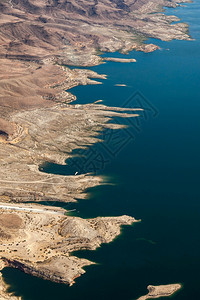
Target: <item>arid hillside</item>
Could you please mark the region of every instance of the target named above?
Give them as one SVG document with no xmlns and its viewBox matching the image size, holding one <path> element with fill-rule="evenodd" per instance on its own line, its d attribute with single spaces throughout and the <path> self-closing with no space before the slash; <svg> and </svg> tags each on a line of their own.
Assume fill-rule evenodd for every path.
<svg viewBox="0 0 200 300">
<path fill-rule="evenodd" d="M 87 51 L 92 52 L 92 48 L 104 51 L 114 51 L 120 49 L 125 52 L 134 48 L 146 51 L 152 51 L 154 48 L 142 45 L 142 41 L 149 37 L 153 37 L 167 40 L 175 38 L 180 39 L 187 39 L 186 28 L 185 24 L 169 24 L 177 18 L 171 17 L 167 17 L 160 13 L 153 14 L 162 10 L 162 6 L 170 6 L 175 7 L 178 3 L 174 1 L 160 0 L 151 1 L 147 0 L 127 1 L 120 0 L 114 1 L 106 0 L 100 1 L 96 0 L 92 1 L 67 1 L 63 0 L 57 1 L 44 0 L 36 1 L 10 0 L 9 2 L 1 1 L 0 42 L 0 57 L 15 58 L 25 61 L 41 61 L 45 59 L 60 58 L 71 64 L 93 64 L 89 60 L 80 62 L 77 56 L 77 52 Z"/>
<path fill-rule="evenodd" d="M 8 123 L 8 116 L 13 110 L 27 108 L 50 106 L 54 100 L 72 101 L 72 95 L 65 93 L 63 87 L 68 88 L 82 83 L 86 83 L 80 74 L 73 74 L 67 69 L 63 70 L 59 65 L 78 65 L 82 66 L 95 65 L 101 62 L 98 51 L 117 51 L 126 52 L 134 49 L 149 52 L 157 49 L 156 45 L 143 44 L 143 41 L 149 37 L 159 38 L 163 40 L 178 39 L 188 39 L 188 26 L 183 23 L 170 24 L 178 19 L 173 16 L 166 16 L 161 12 L 163 5 L 173 7 L 177 5 L 177 1 L 159 0 L 140 0 L 132 1 L 116 0 L 112 1 L 108 0 L 80 1 L 74 0 L 70 1 L 62 0 L 58 1 L 50 0 L 29 1 L 19 0 L 0 0 L 0 61 L 1 65 L 0 76 L 0 134 L 3 139 L 13 131 L 13 125 Z"/>
</svg>

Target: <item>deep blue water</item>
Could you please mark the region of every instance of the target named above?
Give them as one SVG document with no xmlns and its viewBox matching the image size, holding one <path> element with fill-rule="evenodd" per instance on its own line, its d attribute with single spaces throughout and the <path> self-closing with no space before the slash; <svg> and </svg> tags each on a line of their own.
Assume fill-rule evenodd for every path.
<svg viewBox="0 0 200 300">
<path fill-rule="evenodd" d="M 108 79 L 103 81 L 103 85 L 93 86 L 82 86 L 71 89 L 78 97 L 77 103 L 87 103 L 102 99 L 104 104 L 111 106 L 138 106 L 145 107 L 145 112 L 138 120 L 132 119 L 119 119 L 115 120 L 130 125 L 129 129 L 116 133 L 105 131 L 105 144 L 93 146 L 93 161 L 86 157 L 83 170 L 92 171 L 98 165 L 98 173 L 104 176 L 106 182 L 115 183 L 112 185 L 104 185 L 88 190 L 88 200 L 81 200 L 76 204 L 69 206 L 76 209 L 75 215 L 83 217 L 110 216 L 129 214 L 143 221 L 131 227 L 124 227 L 121 235 L 112 243 L 103 246 L 96 251 L 80 251 L 76 253 L 78 256 L 91 259 L 99 264 L 87 268 L 87 273 L 78 279 L 73 287 L 56 284 L 36 278 L 8 268 L 3 270 L 4 279 L 11 285 L 11 290 L 17 294 L 23 296 L 25 300 L 46 299 L 68 299 L 72 300 L 85 299 L 107 300 L 114 299 L 133 300 L 146 293 L 146 285 L 153 284 L 183 283 L 183 289 L 172 298 L 179 300 L 199 300 L 200 238 L 200 141 L 199 137 L 200 127 L 200 19 L 200 0 L 193 3 L 177 9 L 168 9 L 167 13 L 176 15 L 190 25 L 190 34 L 196 41 L 181 41 L 163 42 L 156 40 L 151 40 L 160 46 L 161 50 L 148 54 L 133 51 L 127 56 L 117 53 L 105 55 L 119 57 L 132 57 L 137 59 L 137 63 L 124 64 L 110 62 L 91 68 L 99 73 L 108 74 Z M 76 167 L 72 166 L 66 167 L 51 165 L 46 167 L 45 171 L 64 174 L 76 171 Z M 126 84 L 128 87 L 118 87 L 114 84 Z M 101 162 L 96 156 L 102 159 L 107 162 Z"/>
</svg>

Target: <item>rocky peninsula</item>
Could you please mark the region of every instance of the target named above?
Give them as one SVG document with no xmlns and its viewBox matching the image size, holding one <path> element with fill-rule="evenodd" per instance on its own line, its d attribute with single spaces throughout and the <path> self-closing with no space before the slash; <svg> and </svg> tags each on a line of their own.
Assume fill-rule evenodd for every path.
<svg viewBox="0 0 200 300">
<path fill-rule="evenodd" d="M 123 53 L 133 50 L 148 52 L 158 49 L 157 45 L 143 43 L 150 37 L 157 38 L 167 41 L 174 39 L 190 39 L 188 32 L 188 25 L 179 21 L 175 16 L 164 15 L 163 6 L 176 7 L 181 1 L 157 0 L 153 2 L 149 0 L 139 1 L 112 1 L 108 0 L 98 1 L 62 1 L 42 0 L 38 1 L 8 0 L 0 0 L 0 168 L 0 200 L 1 268 L 9 266 L 33 275 L 57 282 L 73 284 L 75 279 L 86 271 L 82 268 L 93 263 L 70 255 L 74 250 L 87 249 L 94 250 L 102 244 L 110 242 L 119 234 L 121 225 L 129 225 L 137 221 L 133 217 L 125 216 L 92 219 L 86 220 L 66 215 L 65 210 L 40 206 L 39 201 L 50 201 L 73 202 L 86 196 L 85 189 L 101 184 L 102 179 L 89 174 L 66 176 L 47 174 L 39 171 L 39 166 L 45 162 L 54 162 L 63 165 L 75 148 L 86 148 L 99 141 L 98 134 L 105 128 L 119 129 L 123 127 L 111 122 L 113 117 L 137 117 L 142 109 L 125 109 L 110 107 L 97 103 L 82 105 L 70 104 L 76 99 L 68 90 L 78 85 L 99 84 L 98 79 L 106 79 L 106 75 L 96 73 L 87 69 L 72 69 L 68 66 L 93 66 L 104 62 L 99 53 L 106 51 L 110 52 L 119 51 Z M 3 294 L 6 289 L 2 288 L 2 298 L 11 297 Z M 25 202 L 33 202 L 31 207 Z"/>
</svg>

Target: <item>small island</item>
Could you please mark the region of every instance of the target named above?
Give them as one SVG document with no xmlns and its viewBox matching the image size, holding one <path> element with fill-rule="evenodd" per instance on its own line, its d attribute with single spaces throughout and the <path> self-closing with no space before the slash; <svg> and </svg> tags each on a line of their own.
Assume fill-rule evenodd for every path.
<svg viewBox="0 0 200 300">
<path fill-rule="evenodd" d="M 168 297 L 172 295 L 178 291 L 178 290 L 182 288 L 181 284 L 167 284 L 169 285 L 164 285 L 156 286 L 150 285 L 146 288 L 149 290 L 149 293 L 137 299 L 138 300 L 154 299 L 162 297 Z"/>
<path fill-rule="evenodd" d="M 125 63 L 136 62 L 136 59 L 132 59 L 120 58 L 109 57 L 105 57 L 104 60 L 107 61 L 118 62 Z"/>
</svg>

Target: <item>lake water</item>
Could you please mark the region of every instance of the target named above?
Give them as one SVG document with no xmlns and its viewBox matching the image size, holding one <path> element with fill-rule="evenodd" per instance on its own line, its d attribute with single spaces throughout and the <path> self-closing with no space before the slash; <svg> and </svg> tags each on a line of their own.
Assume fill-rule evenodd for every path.
<svg viewBox="0 0 200 300">
<path fill-rule="evenodd" d="M 174 296 L 175 300 L 199 299 L 200 239 L 200 142 L 199 134 L 200 126 L 200 0 L 177 9 L 167 9 L 167 13 L 178 16 L 190 25 L 190 34 L 196 41 L 174 41 L 170 42 L 152 41 L 160 46 L 161 50 L 148 54 L 133 51 L 127 56 L 116 53 L 109 56 L 137 58 L 137 63 L 124 64 L 111 62 L 91 68 L 99 73 L 107 74 L 109 79 L 102 81 L 104 85 L 75 87 L 72 91 L 78 98 L 77 103 L 87 103 L 102 99 L 104 104 L 111 106 L 140 106 L 145 107 L 145 113 L 138 119 L 119 119 L 115 121 L 131 125 L 128 130 L 122 130 L 115 135 L 109 131 L 104 131 L 105 144 L 93 146 L 93 160 L 85 167 L 89 158 L 85 160 L 84 168 L 80 168 L 79 172 L 94 171 L 98 167 L 98 173 L 104 176 L 106 182 L 115 184 L 98 186 L 88 191 L 88 199 L 80 201 L 76 204 L 67 205 L 66 208 L 76 208 L 75 214 L 82 217 L 111 216 L 127 214 L 143 221 L 134 226 L 123 227 L 122 234 L 113 242 L 94 251 L 79 251 L 75 255 L 96 261 L 98 265 L 86 267 L 87 273 L 76 280 L 76 284 L 71 287 L 42 280 L 9 268 L 2 270 L 5 281 L 11 285 L 10 290 L 21 296 L 26 300 L 47 299 L 92 300 L 109 299 L 122 300 L 133 300 L 146 293 L 147 285 L 182 283 L 184 288 Z M 72 160 L 70 168 L 53 165 L 46 166 L 45 171 L 63 174 L 69 174 L 75 171 Z M 128 87 L 119 87 L 114 84 L 126 84 Z"/>
</svg>

